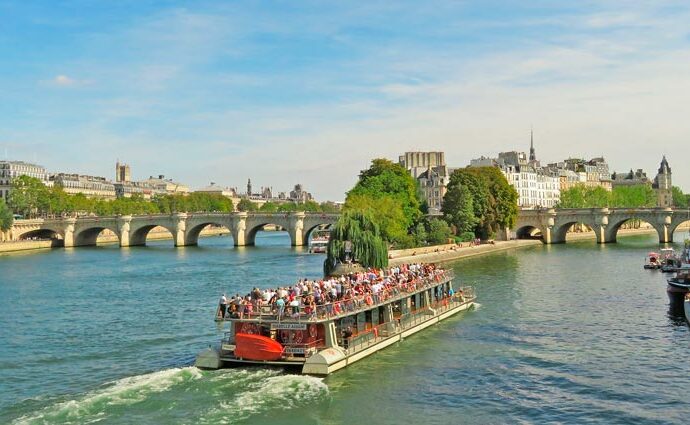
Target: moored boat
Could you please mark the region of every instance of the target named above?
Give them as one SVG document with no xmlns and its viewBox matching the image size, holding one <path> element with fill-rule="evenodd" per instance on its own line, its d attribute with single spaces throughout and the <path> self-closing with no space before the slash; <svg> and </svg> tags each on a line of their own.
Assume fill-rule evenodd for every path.
<svg viewBox="0 0 690 425">
<path fill-rule="evenodd" d="M 206 349 L 197 359 L 197 367 L 214 368 L 235 365 L 276 365 L 294 368 L 305 374 L 327 375 L 453 315 L 470 308 L 474 305 L 475 295 L 472 287 L 465 287 L 455 290 L 453 286 L 453 272 L 420 265 L 426 272 L 405 274 L 366 272 L 366 284 L 358 283 L 346 291 L 343 283 L 342 297 L 336 297 L 329 302 L 316 305 L 312 302 L 294 301 L 257 306 L 251 313 L 231 313 L 223 320 L 231 325 L 215 354 Z"/>
<path fill-rule="evenodd" d="M 649 252 L 645 260 L 644 269 L 657 269 L 661 268 L 660 256 L 658 253 L 654 252 Z"/>
<path fill-rule="evenodd" d="M 690 264 L 683 264 L 677 271 L 676 276 L 667 280 L 668 285 L 667 290 L 671 302 L 678 303 L 683 302 L 686 296 L 690 291 Z"/>
<path fill-rule="evenodd" d="M 684 311 L 686 319 L 687 322 L 690 323 L 690 294 L 686 294 L 684 302 Z"/>
</svg>

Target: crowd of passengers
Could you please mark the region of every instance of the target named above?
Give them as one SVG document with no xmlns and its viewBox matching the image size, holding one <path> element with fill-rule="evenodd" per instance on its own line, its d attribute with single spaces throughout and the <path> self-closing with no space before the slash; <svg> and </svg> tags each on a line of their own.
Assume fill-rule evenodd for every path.
<svg viewBox="0 0 690 425">
<path fill-rule="evenodd" d="M 248 318 L 255 314 L 270 312 L 280 318 L 288 316 L 296 318 L 301 314 L 313 317 L 321 317 L 337 315 L 343 312 L 356 310 L 364 305 L 374 305 L 402 292 L 409 292 L 428 282 L 439 281 L 444 270 L 433 264 L 406 264 L 385 269 L 367 269 L 366 271 L 322 280 L 312 280 L 302 279 L 292 286 L 264 289 L 255 288 L 244 296 L 237 294 L 228 299 L 224 293 L 219 300 L 218 318 Z M 453 289 L 441 294 L 445 297 L 453 295 Z"/>
</svg>

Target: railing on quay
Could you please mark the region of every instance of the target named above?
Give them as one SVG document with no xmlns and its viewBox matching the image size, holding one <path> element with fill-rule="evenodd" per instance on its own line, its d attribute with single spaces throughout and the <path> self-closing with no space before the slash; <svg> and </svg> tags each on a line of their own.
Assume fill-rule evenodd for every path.
<svg viewBox="0 0 690 425">
<path fill-rule="evenodd" d="M 455 276 L 453 270 L 446 270 L 441 273 L 416 279 L 400 286 L 396 286 L 382 290 L 377 293 L 366 293 L 349 298 L 339 300 L 326 304 L 311 306 L 302 304 L 296 305 L 286 304 L 282 310 L 274 304 L 270 305 L 251 306 L 249 311 L 245 311 L 250 305 L 241 305 L 239 309 L 246 309 L 238 313 L 240 317 L 231 317 L 230 320 L 235 319 L 245 320 L 245 319 L 286 321 L 299 323 L 304 321 L 311 322 L 324 319 L 333 319 L 368 310 L 386 303 L 399 300 L 410 294 L 442 284 L 452 280 Z M 220 317 L 220 305 L 216 310 L 216 320 L 220 321 L 228 319 Z M 254 311 L 255 307 L 259 311 Z"/>
</svg>

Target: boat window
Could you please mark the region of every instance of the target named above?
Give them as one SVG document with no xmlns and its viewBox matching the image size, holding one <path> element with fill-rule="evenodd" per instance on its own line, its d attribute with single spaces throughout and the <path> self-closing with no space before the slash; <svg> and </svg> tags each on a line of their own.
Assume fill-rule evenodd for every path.
<svg viewBox="0 0 690 425">
<path fill-rule="evenodd" d="M 356 318 L 356 322 L 357 332 L 362 332 L 366 330 L 366 316 L 365 312 L 361 312 L 357 314 Z"/>
</svg>

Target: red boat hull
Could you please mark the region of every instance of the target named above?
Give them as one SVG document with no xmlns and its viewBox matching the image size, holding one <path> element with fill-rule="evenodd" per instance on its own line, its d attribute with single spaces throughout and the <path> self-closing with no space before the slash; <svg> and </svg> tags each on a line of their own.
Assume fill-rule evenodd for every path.
<svg viewBox="0 0 690 425">
<path fill-rule="evenodd" d="M 236 347 L 234 351 L 235 357 L 250 360 L 271 361 L 280 360 L 283 353 L 283 347 L 279 342 L 267 337 L 259 335 L 239 333 L 235 335 L 235 341 Z"/>
</svg>

